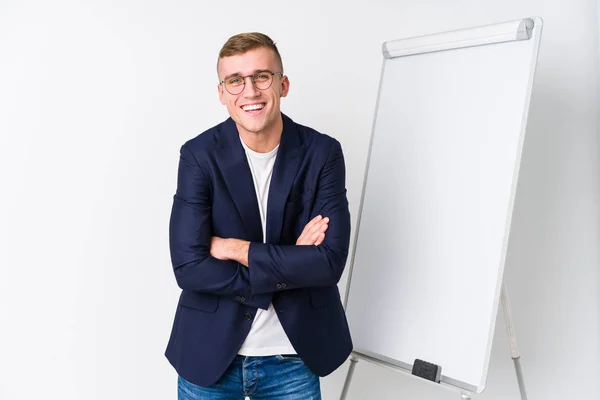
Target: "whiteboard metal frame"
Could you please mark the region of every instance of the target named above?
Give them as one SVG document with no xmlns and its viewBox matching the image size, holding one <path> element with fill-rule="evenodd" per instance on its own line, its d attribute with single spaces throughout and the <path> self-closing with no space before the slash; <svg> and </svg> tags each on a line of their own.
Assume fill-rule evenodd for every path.
<svg viewBox="0 0 600 400">
<path fill-rule="evenodd" d="M 509 200 L 509 209 L 503 243 L 501 262 L 504 266 L 508 244 L 523 147 L 529 112 L 531 96 L 539 51 L 543 21 L 540 17 L 532 17 L 502 23 L 439 33 L 405 39 L 384 42 L 382 46 L 383 59 L 368 152 L 359 207 L 356 230 L 354 238 L 343 305 L 346 311 L 351 287 L 352 275 L 366 188 L 380 100 L 386 63 L 388 59 L 413 55 L 520 40 L 534 40 L 533 53 L 529 76 L 529 85 L 527 89 L 522 117 L 519 141 L 514 169 L 511 192 Z M 361 349 L 354 349 L 350 358 L 351 364 L 348 371 L 340 399 L 345 400 L 356 363 L 361 359 L 386 367 L 412 375 L 412 365 Z M 511 350 L 511 356 L 514 362 L 522 400 L 527 400 L 526 392 L 508 299 L 504 284 L 500 284 L 494 301 L 498 305 L 501 297 Z M 472 393 L 481 393 L 478 387 L 442 375 L 439 384 L 460 390 L 463 399 L 470 399 Z M 490 337 L 488 341 L 490 348 L 486 357 L 484 374 L 487 376 L 494 330 L 490 328 Z M 503 275 L 505 268 L 501 268 L 499 273 Z M 491 327 L 495 328 L 495 317 Z"/>
<path fill-rule="evenodd" d="M 383 56 L 387 59 L 411 55 L 478 46 L 483 45 L 520 40 L 529 40 L 532 36 L 532 31 L 535 25 L 534 19 L 530 18 L 490 25 L 457 30 L 385 42 L 382 47 Z"/>
</svg>

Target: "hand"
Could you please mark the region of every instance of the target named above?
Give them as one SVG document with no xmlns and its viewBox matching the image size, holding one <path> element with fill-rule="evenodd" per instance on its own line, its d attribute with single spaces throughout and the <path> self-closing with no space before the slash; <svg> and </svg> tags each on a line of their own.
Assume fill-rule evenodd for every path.
<svg viewBox="0 0 600 400">
<path fill-rule="evenodd" d="M 211 256 L 220 260 L 233 260 L 247 267 L 248 267 L 248 254 L 250 242 L 232 238 L 225 239 L 218 237 L 212 237 L 211 242 L 210 254 Z"/>
<path fill-rule="evenodd" d="M 327 217 L 323 218 L 323 217 L 319 215 L 314 218 L 306 225 L 296 243 L 296 245 L 313 245 L 318 246 L 324 241 L 325 237 L 325 232 L 328 227 L 329 218 Z"/>
<path fill-rule="evenodd" d="M 210 251 L 210 255 L 220 260 L 228 260 L 227 253 L 227 248 L 226 246 L 227 240 L 219 237 L 212 237 Z"/>
</svg>

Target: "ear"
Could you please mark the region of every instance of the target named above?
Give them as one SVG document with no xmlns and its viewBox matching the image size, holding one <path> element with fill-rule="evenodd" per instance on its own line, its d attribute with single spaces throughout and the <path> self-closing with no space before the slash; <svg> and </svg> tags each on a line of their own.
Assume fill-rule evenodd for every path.
<svg viewBox="0 0 600 400">
<path fill-rule="evenodd" d="M 223 88 L 221 84 L 217 84 L 217 88 L 219 96 L 219 97 L 221 104 L 225 105 L 226 103 L 224 97 L 224 92 Z"/>
<path fill-rule="evenodd" d="M 282 97 L 286 97 L 289 92 L 290 84 L 290 82 L 287 76 L 285 74 L 281 79 L 281 92 L 280 96 Z"/>
</svg>

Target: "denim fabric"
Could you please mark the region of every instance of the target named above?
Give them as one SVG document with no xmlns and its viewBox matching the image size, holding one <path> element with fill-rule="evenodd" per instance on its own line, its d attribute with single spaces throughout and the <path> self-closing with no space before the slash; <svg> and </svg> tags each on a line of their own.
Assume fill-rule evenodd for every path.
<svg viewBox="0 0 600 400">
<path fill-rule="evenodd" d="M 178 400 L 250 400 L 260 399 L 283 400 L 321 400 L 319 377 L 310 371 L 297 355 L 282 355 L 259 357 L 250 357 L 238 355 L 217 383 L 209 387 L 203 387 L 190 383 L 180 376 L 178 380 Z"/>
</svg>

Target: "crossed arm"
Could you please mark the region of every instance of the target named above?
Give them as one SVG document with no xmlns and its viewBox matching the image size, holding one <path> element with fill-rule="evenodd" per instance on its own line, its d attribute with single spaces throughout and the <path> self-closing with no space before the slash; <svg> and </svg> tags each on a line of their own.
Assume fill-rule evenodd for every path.
<svg viewBox="0 0 600 400">
<path fill-rule="evenodd" d="M 210 255 L 220 260 L 231 260 L 236 261 L 246 267 L 248 267 L 248 253 L 251 242 L 232 238 L 226 238 L 212 237 Z M 314 218 L 306 225 L 296 243 L 296 245 L 312 245 L 317 246 L 323 242 L 325 238 L 325 233 L 328 226 L 329 218 L 319 215 Z"/>
<path fill-rule="evenodd" d="M 335 285 L 339 281 L 348 255 L 350 220 L 345 185 L 345 167 L 340 145 L 336 141 L 320 174 L 315 203 L 311 212 L 314 217 L 306 226 L 294 245 L 279 245 L 249 242 L 233 238 L 223 238 L 213 237 L 212 231 L 210 182 L 190 150 L 184 145 L 181 150 L 177 191 L 174 197 L 170 223 L 170 245 L 172 262 L 177 282 L 182 289 L 223 295 L 265 295 L 279 290 L 279 282 L 285 282 L 286 289 Z"/>
</svg>

